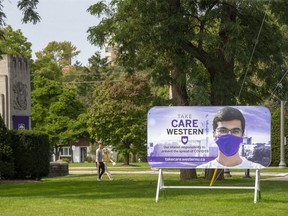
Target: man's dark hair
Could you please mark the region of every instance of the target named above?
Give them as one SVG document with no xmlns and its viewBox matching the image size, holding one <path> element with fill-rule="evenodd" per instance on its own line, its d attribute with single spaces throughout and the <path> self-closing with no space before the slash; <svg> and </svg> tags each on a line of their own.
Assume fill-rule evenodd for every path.
<svg viewBox="0 0 288 216">
<path fill-rule="evenodd" d="M 213 120 L 213 131 L 215 131 L 218 125 L 218 122 L 227 121 L 235 120 L 239 120 L 241 121 L 242 133 L 243 134 L 244 134 L 245 128 L 245 119 L 243 115 L 238 109 L 231 107 L 225 107 L 223 108 L 217 112 Z"/>
</svg>

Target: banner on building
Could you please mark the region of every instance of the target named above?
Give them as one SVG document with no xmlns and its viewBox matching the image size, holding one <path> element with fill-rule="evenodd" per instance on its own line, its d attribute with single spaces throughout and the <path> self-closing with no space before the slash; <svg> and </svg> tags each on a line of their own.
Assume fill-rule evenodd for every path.
<svg viewBox="0 0 288 216">
<path fill-rule="evenodd" d="M 24 130 L 25 128 L 27 131 L 30 127 L 29 126 L 29 116 L 14 116 L 12 117 L 13 123 L 13 129 L 18 130 Z"/>
</svg>

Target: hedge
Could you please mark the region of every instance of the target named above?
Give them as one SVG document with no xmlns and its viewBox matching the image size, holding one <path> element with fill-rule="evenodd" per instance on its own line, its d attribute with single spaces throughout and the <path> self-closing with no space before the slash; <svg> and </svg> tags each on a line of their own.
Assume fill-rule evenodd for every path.
<svg viewBox="0 0 288 216">
<path fill-rule="evenodd" d="M 280 117 L 281 113 L 280 112 L 280 108 L 278 108 L 272 113 L 271 128 L 271 142 L 272 160 L 270 166 L 279 166 L 280 160 L 280 126 Z M 285 131 L 285 135 L 287 138 L 287 142 L 288 140 L 288 120 L 286 115 L 284 120 L 285 126 L 284 124 Z M 285 160 L 287 164 L 288 152 L 288 147 L 287 143 L 284 147 L 285 155 Z"/>
<path fill-rule="evenodd" d="M 10 134 L 5 125 L 3 120 L 0 115 L 0 179 L 2 178 L 6 179 L 8 178 L 12 178 L 14 175 L 14 164 L 13 151 L 11 147 L 10 138 Z"/>
<path fill-rule="evenodd" d="M 48 135 L 43 133 L 30 130 L 20 130 L 16 131 L 13 131 L 12 142 L 13 153 L 15 159 L 14 163 L 15 169 L 15 178 L 19 178 L 21 179 L 25 178 L 34 179 L 40 179 L 43 177 L 48 176 L 49 172 L 49 140 Z"/>
</svg>

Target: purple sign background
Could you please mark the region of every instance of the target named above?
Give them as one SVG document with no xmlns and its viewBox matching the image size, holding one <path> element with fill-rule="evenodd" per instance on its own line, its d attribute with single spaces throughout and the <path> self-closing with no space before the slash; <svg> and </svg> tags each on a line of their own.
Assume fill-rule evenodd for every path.
<svg viewBox="0 0 288 216">
<path fill-rule="evenodd" d="M 241 166 L 229 167 L 221 165 L 217 165 L 216 159 L 218 154 L 218 147 L 214 140 L 212 122 L 217 111 L 224 108 L 219 106 L 206 106 L 184 107 L 178 106 L 176 107 L 154 107 L 149 110 L 147 117 L 147 158 L 151 167 L 158 168 L 245 168 L 254 169 L 263 168 L 270 165 L 271 159 L 271 116 L 270 112 L 266 107 L 260 106 L 231 106 L 241 111 L 246 121 L 245 132 L 243 137 L 243 141 L 240 146 L 239 154 L 243 162 Z M 206 166 L 209 162 L 209 167 Z"/>
<path fill-rule="evenodd" d="M 13 123 L 13 129 L 19 130 L 23 129 L 27 129 L 27 131 L 30 127 L 29 126 L 29 116 L 14 116 L 12 117 Z"/>
</svg>

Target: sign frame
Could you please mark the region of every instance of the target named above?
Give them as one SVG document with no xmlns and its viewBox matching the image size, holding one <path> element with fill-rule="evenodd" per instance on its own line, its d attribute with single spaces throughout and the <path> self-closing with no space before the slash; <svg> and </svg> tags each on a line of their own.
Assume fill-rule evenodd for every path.
<svg viewBox="0 0 288 216">
<path fill-rule="evenodd" d="M 157 125 L 159 118 L 154 118 L 156 119 L 151 118 L 151 111 L 160 111 L 157 116 L 161 116 L 161 109 L 165 111 L 165 109 L 171 110 L 176 108 L 178 111 L 182 109 L 187 111 L 190 107 L 185 106 L 185 107 L 178 106 L 176 107 L 152 107 L 149 111 L 147 115 L 147 158 L 149 165 L 153 168 L 158 168 L 158 178 L 156 192 L 156 199 L 155 197 L 156 204 L 159 200 L 160 191 L 167 189 L 243 189 L 254 190 L 254 200 L 253 198 L 254 203 L 257 203 L 258 198 L 261 199 L 260 176 L 260 169 L 266 166 L 257 166 L 253 167 L 249 166 L 249 162 L 245 167 L 240 168 L 247 169 L 255 169 L 255 179 L 254 186 L 213 186 L 212 184 L 209 186 L 170 186 L 164 184 L 164 178 L 163 169 L 181 169 L 202 168 L 194 165 L 190 166 L 183 165 L 177 161 L 176 162 L 176 166 L 170 165 L 174 163 L 172 159 L 172 163 L 165 164 L 166 159 L 165 157 L 165 162 L 161 161 L 162 153 L 165 154 L 166 152 L 171 153 L 171 149 L 176 148 L 181 149 L 184 145 L 183 149 L 189 142 L 190 138 L 185 134 L 179 139 L 178 137 L 178 142 L 174 140 L 169 143 L 170 136 L 168 140 L 162 137 L 163 141 L 159 138 L 165 129 L 165 124 L 161 129 L 161 124 Z M 192 112 L 187 114 L 188 113 L 182 113 L 186 121 L 181 121 L 181 112 L 177 114 L 177 112 L 172 113 L 172 118 L 171 116 L 171 112 L 168 112 L 167 117 L 168 115 L 168 121 L 165 117 L 160 117 L 160 122 L 170 122 L 170 127 L 182 127 L 185 131 L 189 130 L 189 132 L 192 137 L 200 131 L 202 136 L 204 134 L 199 129 L 199 118 L 194 116 Z M 259 109 L 265 112 L 263 119 L 266 118 L 268 119 L 266 123 L 267 126 L 262 134 L 269 132 L 269 138 L 268 142 L 270 142 L 270 160 L 267 166 L 270 164 L 271 160 L 271 114 L 269 110 L 265 107 L 261 106 L 250 106 L 251 109 Z M 202 121 L 202 129 L 207 133 L 213 131 L 213 138 L 217 138 L 215 130 L 214 125 L 212 131 L 211 129 L 212 127 L 207 125 L 210 123 L 211 125 L 211 115 L 210 117 L 210 121 L 207 120 L 207 124 L 205 125 L 206 121 Z M 249 110 L 249 106 L 230 106 L 232 107 L 224 106 L 216 106 L 217 111 L 218 114 L 219 110 L 226 109 L 226 107 L 236 109 L 242 113 L 241 111 Z M 179 130 L 168 129 L 166 129 L 168 136 L 172 134 L 177 135 L 182 132 Z M 175 152 L 174 158 L 181 160 L 186 157 L 181 157 L 181 152 L 177 151 L 172 151 Z M 154 149 L 151 150 L 151 148 L 155 147 L 155 143 L 162 147 L 159 151 L 154 151 Z M 223 170 L 228 168 L 229 169 L 234 167 L 224 167 L 226 166 L 221 167 L 215 166 L 217 167 L 209 167 L 217 170 L 219 168 Z M 220 154 L 219 152 L 224 153 L 220 149 L 218 142 L 217 144 L 219 148 L 218 150 L 218 159 Z M 212 106 L 204 108 L 211 111 Z M 151 123 L 156 127 L 150 129 Z M 149 137 L 151 131 L 154 133 L 151 139 L 150 135 Z M 179 119 L 175 118 L 175 113 L 178 115 Z M 196 109 L 200 109 L 204 107 L 196 107 Z M 231 132 L 232 128 L 226 128 Z M 170 150 L 166 151 L 165 152 L 165 147 Z M 191 157 L 191 160 L 198 159 Z M 244 125 L 241 121 L 241 127 Z M 209 161 L 212 158 L 207 157 Z M 189 125 L 190 129 L 185 126 Z M 178 145 L 179 141 L 181 144 L 181 146 Z M 258 114 L 254 115 L 262 117 Z M 177 136 L 173 137 L 173 138 L 177 139 Z M 166 157 L 169 158 L 170 154 Z M 189 118 L 185 118 L 186 115 Z M 218 122 L 216 126 L 219 126 Z M 244 136 L 244 132 L 243 132 L 242 136 Z M 239 168 L 238 166 L 233 168 Z M 158 153 L 158 155 L 154 153 Z M 245 117 L 244 120 L 245 123 Z M 213 121 L 214 124 L 214 118 Z"/>
</svg>

